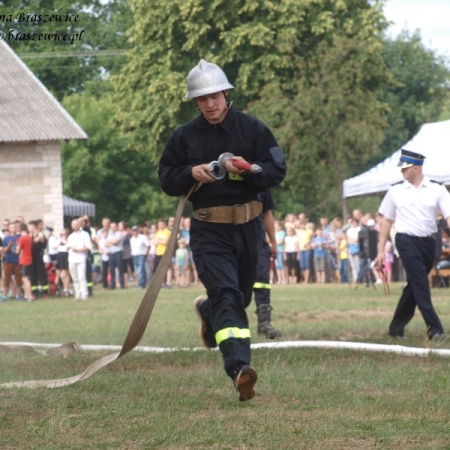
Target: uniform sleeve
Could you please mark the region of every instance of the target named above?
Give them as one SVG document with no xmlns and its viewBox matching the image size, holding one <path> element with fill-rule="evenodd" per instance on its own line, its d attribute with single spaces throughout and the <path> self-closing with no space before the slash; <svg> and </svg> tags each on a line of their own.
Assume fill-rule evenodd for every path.
<svg viewBox="0 0 450 450">
<path fill-rule="evenodd" d="M 274 205 L 273 198 L 272 198 L 270 190 L 267 190 L 266 198 L 264 207 L 266 208 L 266 211 L 275 209 L 274 208 Z"/>
<path fill-rule="evenodd" d="M 258 121 L 255 123 L 253 149 L 254 160 L 250 162 L 258 164 L 262 168 L 261 172 L 256 174 L 248 173 L 243 173 L 242 176 L 249 187 L 260 189 L 267 189 L 279 185 L 285 177 L 287 168 L 282 150 L 272 133 L 262 122 Z"/>
<path fill-rule="evenodd" d="M 180 196 L 188 193 L 195 181 L 191 174 L 193 165 L 188 163 L 186 145 L 180 132 L 176 130 L 167 143 L 160 160 L 158 173 L 162 189 L 168 196 Z"/>
<path fill-rule="evenodd" d="M 444 186 L 441 186 L 441 193 L 439 197 L 438 204 L 441 213 L 444 218 L 446 219 L 450 217 L 450 194 Z"/>
<path fill-rule="evenodd" d="M 392 221 L 394 221 L 395 217 L 395 206 L 392 193 L 392 189 L 389 189 L 389 190 L 386 194 L 382 202 L 378 211 L 381 214 L 388 219 Z"/>
<path fill-rule="evenodd" d="M 259 193 L 258 196 L 258 201 L 263 204 L 262 205 L 262 213 L 266 213 L 270 210 L 274 209 L 274 205 L 272 197 L 269 188 L 264 191 Z"/>
</svg>

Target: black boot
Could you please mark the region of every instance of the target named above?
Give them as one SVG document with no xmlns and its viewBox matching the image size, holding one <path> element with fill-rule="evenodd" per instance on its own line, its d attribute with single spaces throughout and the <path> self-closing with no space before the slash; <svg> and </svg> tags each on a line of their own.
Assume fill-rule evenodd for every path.
<svg viewBox="0 0 450 450">
<path fill-rule="evenodd" d="M 275 329 L 271 324 L 271 313 L 272 307 L 269 305 L 259 305 L 257 308 L 256 313 L 258 317 L 258 322 L 257 333 L 263 335 L 269 339 L 274 339 L 281 336 L 281 332 Z"/>
</svg>

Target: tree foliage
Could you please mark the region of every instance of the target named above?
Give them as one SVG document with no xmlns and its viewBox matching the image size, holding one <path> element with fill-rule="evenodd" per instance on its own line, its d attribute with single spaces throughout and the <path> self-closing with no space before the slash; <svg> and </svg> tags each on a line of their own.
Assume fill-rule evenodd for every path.
<svg viewBox="0 0 450 450">
<path fill-rule="evenodd" d="M 259 100 L 250 105 L 250 112 L 255 113 L 271 124 L 283 147 L 289 163 L 289 169 L 283 192 L 276 192 L 277 202 L 283 210 L 298 211 L 297 205 L 301 205 L 308 213 L 325 212 L 341 213 L 335 209 L 342 197 L 342 181 L 375 154 L 380 154 L 379 145 L 383 138 L 381 128 L 384 124 L 382 117 L 383 105 L 377 100 L 374 88 L 385 78 L 383 70 L 376 64 L 380 62 L 377 46 L 371 52 L 366 42 L 335 35 L 332 43 L 326 42 L 319 44 L 311 58 L 302 61 L 298 71 L 304 75 L 298 79 L 298 87 L 293 97 L 278 86 L 268 86 Z"/>
<path fill-rule="evenodd" d="M 386 25 L 379 5 L 365 0 L 282 0 L 278 2 L 262 1 L 215 0 L 210 2 L 199 0 L 152 1 L 151 14 L 148 9 L 148 2 L 141 0 L 131 0 L 136 25 L 131 32 L 132 48 L 129 62 L 119 76 L 113 78 L 118 106 L 117 116 L 120 126 L 132 139 L 136 150 L 145 153 L 154 164 L 158 162 L 162 149 L 172 130 L 195 115 L 195 106 L 184 101 L 186 75 L 200 58 L 220 64 L 236 88 L 232 95 L 236 106 L 244 110 L 252 102 L 252 112 L 264 109 L 266 122 L 277 130 L 280 121 L 290 172 L 283 189 L 286 194 L 304 190 L 300 203 L 316 201 L 319 193 L 309 188 L 318 185 L 317 176 L 329 176 L 328 169 L 321 167 L 330 165 L 334 139 L 340 139 L 347 152 L 334 154 L 339 159 L 342 155 L 349 160 L 339 160 L 339 166 L 345 167 L 356 159 L 349 156 L 362 139 L 350 142 L 358 132 L 356 123 L 343 125 L 342 122 L 361 115 L 358 125 L 379 112 L 376 100 L 367 113 L 355 109 L 352 114 L 337 117 L 343 110 L 343 104 L 336 110 L 330 105 L 325 116 L 323 108 L 330 98 L 331 92 L 322 97 L 321 91 L 326 84 L 327 70 L 331 69 L 334 74 L 359 52 L 360 59 L 350 68 L 353 85 L 366 93 L 372 82 L 376 88 L 385 75 L 379 58 L 380 44 L 378 36 Z M 361 42 L 358 51 L 349 49 L 342 57 L 332 56 L 325 67 L 320 59 L 328 57 L 328 47 L 335 45 L 337 35 L 350 42 Z M 346 136 L 337 132 L 320 141 L 314 134 L 320 129 L 325 133 L 329 129 L 325 123 L 329 118 L 337 122 L 345 132 Z M 299 121 L 308 120 L 305 124 L 296 123 L 288 130 L 286 123 L 291 123 L 295 116 Z M 374 72 L 369 76 L 361 75 L 363 68 Z M 301 151 L 300 140 L 303 147 L 311 146 L 312 152 Z M 335 89 L 341 90 L 338 78 L 333 81 Z M 339 92 L 343 99 L 351 90 L 350 86 L 346 92 Z M 359 133 L 373 136 L 374 132 L 365 130 Z M 301 96 L 307 96 L 309 101 L 300 103 Z M 313 123 L 307 111 L 318 119 Z M 366 106 L 360 99 L 357 108 Z"/>
<path fill-rule="evenodd" d="M 132 24 L 132 17 L 127 0 L 113 0 L 106 2 L 99 0 L 10 0 L 0 2 L 0 14 L 6 20 L 0 20 L 0 33 L 4 34 L 6 41 L 16 53 L 36 53 L 36 57 L 27 56 L 24 60 L 28 66 L 59 100 L 69 93 L 84 91 L 88 80 L 98 80 L 118 71 L 126 60 L 126 55 L 94 56 L 85 54 L 84 56 L 63 56 L 76 52 L 91 53 L 100 50 L 129 49 L 126 31 Z M 30 37 L 34 34 L 50 35 L 50 39 L 35 40 Z M 63 21 L 51 21 L 47 18 L 38 16 L 50 16 L 59 15 L 63 16 Z M 62 35 L 67 34 L 70 40 L 60 40 L 51 36 L 56 33 Z M 64 16 L 71 16 L 70 21 L 65 20 Z M 71 38 L 78 35 L 77 39 Z"/>
<path fill-rule="evenodd" d="M 386 25 L 381 1 L 361 0 L 210 0 L 150 0 L 75 0 L 12 0 L 0 2 L 2 14 L 80 14 L 78 22 L 56 27 L 63 32 L 75 33 L 85 29 L 83 39 L 73 44 L 16 40 L 9 43 L 16 52 L 46 52 L 46 57 L 25 59 L 26 64 L 58 98 L 89 135 L 89 141 L 63 143 L 64 193 L 96 203 L 99 216 L 107 215 L 115 219 L 128 218 L 135 222 L 172 214 L 177 200 L 165 197 L 159 186 L 156 169 L 162 150 L 172 130 L 197 115 L 194 103 L 184 101 L 186 75 L 201 58 L 220 64 L 236 88 L 231 94 L 236 107 L 259 117 L 271 127 L 284 149 L 289 168 L 285 183 L 273 191 L 279 215 L 305 210 L 314 218 L 321 214 L 339 214 L 342 180 L 363 171 L 389 154 L 413 136 L 423 122 L 449 118 L 448 70 L 443 60 L 424 47 L 418 34 L 404 34 L 393 41 L 382 36 Z M 123 49 L 130 48 L 128 56 L 102 57 L 50 58 L 48 53 Z M 55 32 L 55 24 L 0 22 L 0 32 Z"/>
<path fill-rule="evenodd" d="M 435 52 L 425 47 L 418 32 L 412 35 L 405 31 L 394 40 L 384 39 L 382 55 L 384 62 L 395 82 L 388 85 L 382 86 L 379 92 L 378 98 L 388 105 L 385 115 L 387 125 L 383 129 L 385 140 L 381 148 L 383 156 L 387 156 L 399 148 L 416 134 L 423 123 L 438 121 L 445 104 L 449 97 L 450 79 L 450 71 L 443 57 L 437 56 Z"/>
<path fill-rule="evenodd" d="M 120 131 L 114 125 L 112 113 L 113 101 L 110 94 L 98 99 L 93 96 L 78 94 L 74 94 L 65 98 L 63 105 L 88 134 L 89 138 L 88 142 L 78 141 L 71 141 L 62 145 L 63 174 L 63 190 L 68 195 L 84 201 L 93 202 L 97 205 L 97 217 L 108 216 L 115 220 L 129 220 L 137 224 L 160 213 L 168 215 L 172 212 L 171 206 L 160 190 L 154 192 L 151 186 L 156 184 L 157 175 L 155 169 L 143 154 L 134 151 Z"/>
</svg>

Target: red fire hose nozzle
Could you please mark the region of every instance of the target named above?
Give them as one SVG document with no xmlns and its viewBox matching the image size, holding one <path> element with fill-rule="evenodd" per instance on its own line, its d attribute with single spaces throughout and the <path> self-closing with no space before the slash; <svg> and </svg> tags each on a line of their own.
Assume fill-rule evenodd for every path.
<svg viewBox="0 0 450 450">
<path fill-rule="evenodd" d="M 218 160 L 218 164 L 222 172 L 226 172 L 225 165 L 227 160 L 231 159 L 233 166 L 244 171 L 252 173 L 259 173 L 263 170 L 259 165 L 233 159 L 235 155 L 229 152 L 224 152 L 226 153 L 221 154 Z"/>
</svg>

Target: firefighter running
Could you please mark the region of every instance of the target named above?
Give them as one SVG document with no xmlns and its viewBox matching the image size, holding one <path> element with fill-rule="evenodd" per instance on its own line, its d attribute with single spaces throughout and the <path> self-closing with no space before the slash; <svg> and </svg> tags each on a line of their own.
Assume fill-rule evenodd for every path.
<svg viewBox="0 0 450 450">
<path fill-rule="evenodd" d="M 219 346 L 223 359 L 225 372 L 233 381 L 241 402 L 248 400 L 255 396 L 254 387 L 257 380 L 257 371 L 251 366 L 250 335 L 248 319 L 245 309 L 250 304 L 261 243 L 261 225 L 258 217 L 261 212 L 261 205 L 258 201 L 258 193 L 280 184 L 287 172 L 283 154 L 271 131 L 259 120 L 234 109 L 228 101 L 229 90 L 233 88 L 222 69 L 214 64 L 202 60 L 188 74 L 186 98 L 194 99 L 200 115 L 175 130 L 167 143 L 160 161 L 159 176 L 163 191 L 170 196 L 186 195 L 196 181 L 203 184 L 190 198 L 194 211 L 191 227 L 190 245 L 199 277 L 206 289 L 206 295 L 195 299 L 195 308 L 201 320 L 201 336 L 205 345 L 211 348 Z M 229 152 L 236 156 L 225 161 L 226 176 L 219 180 L 210 175 L 210 162 L 217 161 L 223 152 Z M 234 166 L 233 161 L 244 161 L 256 164 L 262 169 L 259 173 L 246 172 Z"/>
</svg>

